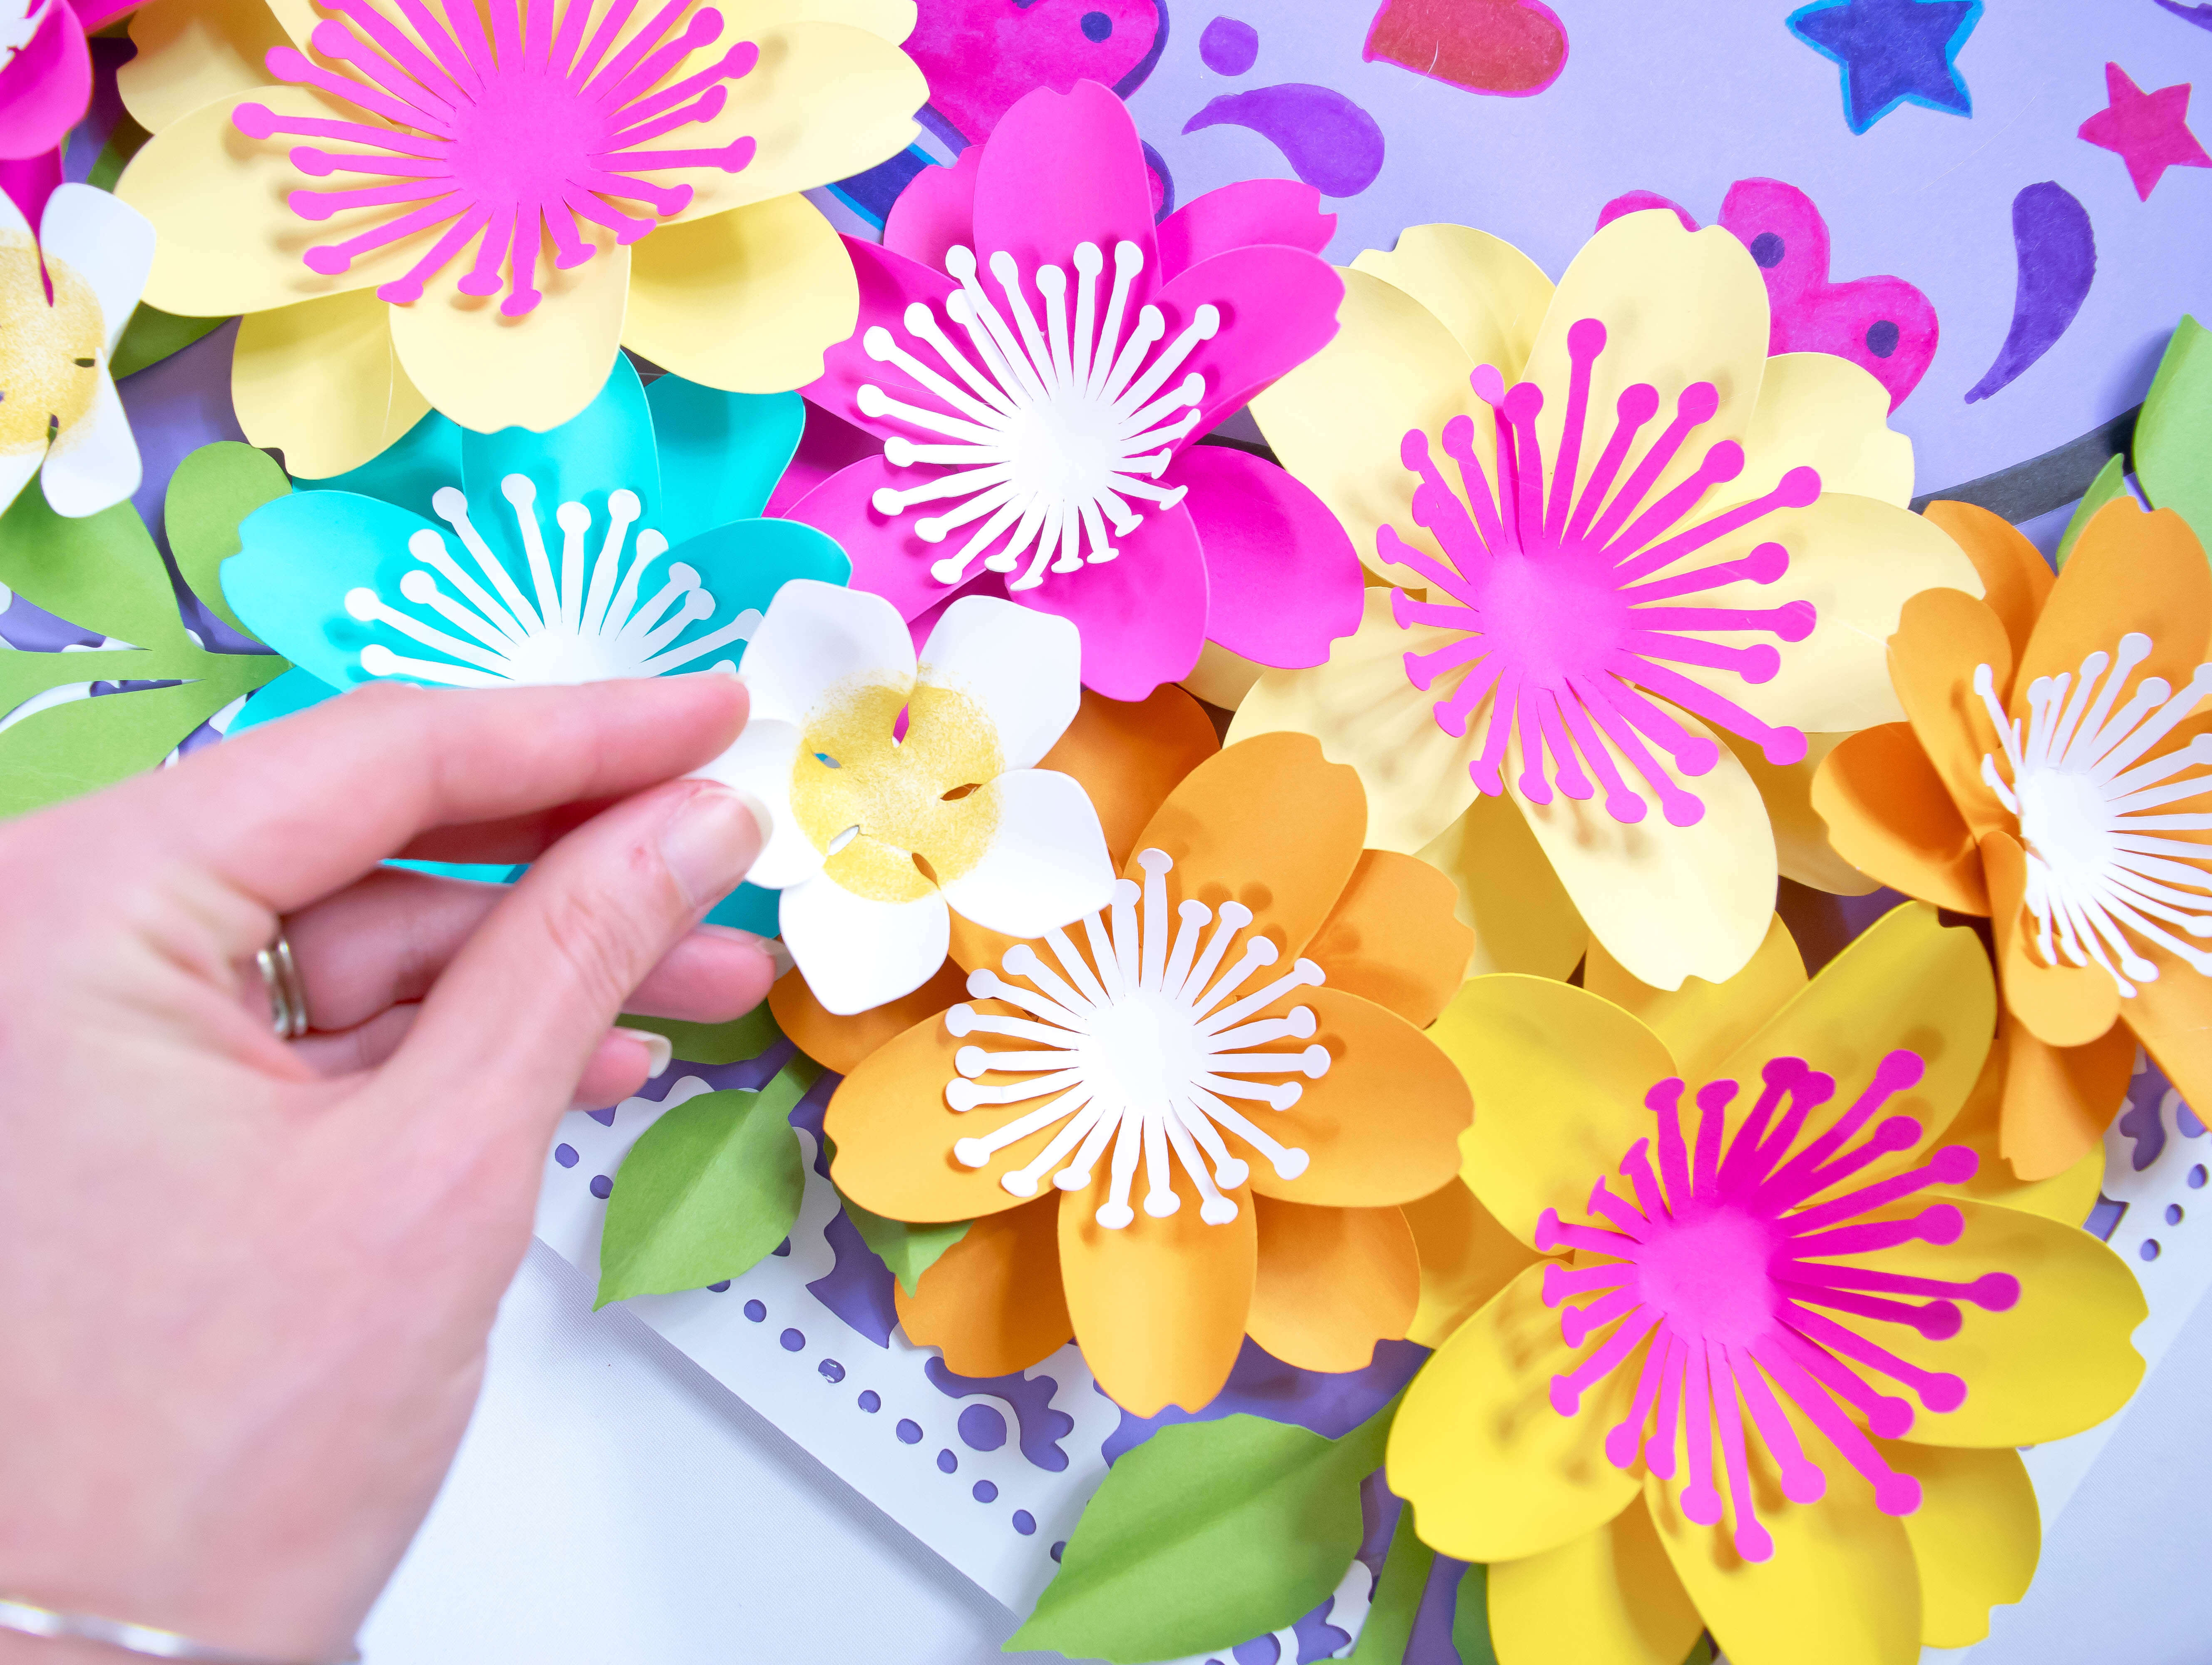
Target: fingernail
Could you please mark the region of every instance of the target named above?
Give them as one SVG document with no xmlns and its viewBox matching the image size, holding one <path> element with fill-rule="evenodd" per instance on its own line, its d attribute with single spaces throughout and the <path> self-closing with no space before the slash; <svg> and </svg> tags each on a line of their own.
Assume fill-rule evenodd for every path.
<svg viewBox="0 0 2212 1665">
<path fill-rule="evenodd" d="M 750 804 L 740 794 L 712 782 L 701 782 L 665 824 L 659 841 L 665 864 L 688 902 L 699 908 L 709 904 L 736 888 L 764 840 L 765 825 Z"/>
<path fill-rule="evenodd" d="M 653 1031 L 623 1026 L 615 1026 L 611 1032 L 629 1038 L 644 1045 L 648 1054 L 648 1079 L 659 1079 L 670 1066 L 673 1054 L 672 1042 L 668 1037 Z"/>
</svg>

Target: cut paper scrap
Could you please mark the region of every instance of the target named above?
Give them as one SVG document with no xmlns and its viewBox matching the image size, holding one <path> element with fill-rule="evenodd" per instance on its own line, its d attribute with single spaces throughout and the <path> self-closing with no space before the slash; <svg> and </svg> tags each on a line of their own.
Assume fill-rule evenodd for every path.
<svg viewBox="0 0 2212 1665">
<path fill-rule="evenodd" d="M 397 440 L 428 407 L 484 434 L 515 424 L 542 432 L 574 417 L 597 394 L 621 345 L 699 384 L 747 393 L 784 391 L 818 374 L 822 349 L 851 329 L 854 297 L 849 267 L 827 222 L 797 193 L 877 162 L 905 145 L 926 88 L 896 44 L 858 25 L 793 20 L 754 0 L 649 24 L 617 47 L 609 27 L 585 38 L 586 0 L 560 0 L 522 25 L 515 0 L 499 0 L 466 58 L 439 25 L 421 47 L 384 0 L 356 0 L 295 39 L 260 0 L 241 0 L 202 29 L 185 9 L 145 8 L 131 26 L 138 53 L 118 76 L 125 104 L 152 135 L 116 185 L 161 232 L 147 298 L 161 310 L 194 318 L 244 313 L 234 366 L 242 427 L 254 442 L 283 449 L 295 477 L 324 477 L 356 467 Z M 544 75 L 549 52 L 574 75 Z"/>
<path fill-rule="evenodd" d="M 1326 197 L 1345 198 L 1363 193 L 1380 173 L 1385 154 L 1384 133 L 1373 118 L 1346 95 L 1328 87 L 1308 83 L 1283 83 L 1215 96 L 1187 120 L 1181 131 L 1187 134 L 1224 125 L 1244 127 L 1267 139 L 1280 151 L 1297 178 Z"/>
<path fill-rule="evenodd" d="M 4 509 L 37 473 L 52 508 L 70 518 L 94 514 L 132 496 L 142 481 L 141 457 L 112 374 L 113 354 L 136 307 L 155 253 L 154 229 L 143 217 L 103 191 L 68 183 L 48 197 L 36 238 L 11 199 L 0 195 L 0 509 Z"/>
<path fill-rule="evenodd" d="M 83 10 L 94 13 L 94 27 L 115 15 L 115 8 L 94 0 L 82 9 L 70 0 L 0 0 L 0 159 L 27 159 L 54 151 L 84 114 L 91 94 L 93 75 Z"/>
<path fill-rule="evenodd" d="M 1990 1606 L 2019 1600 L 2035 1566 L 2037 1503 L 2014 1447 L 2087 1429 L 2123 1405 L 2143 1370 L 2130 1337 L 2146 1310 L 2125 1264 L 2073 1224 L 1968 1194 L 1977 1159 L 1947 1138 L 1983 1067 L 1996 1002 L 1979 940 L 1917 903 L 1893 910 L 1809 983 L 1759 974 L 1711 991 L 1735 1041 L 1694 1069 L 1674 1054 L 1702 1052 L 1697 1008 L 1645 1008 L 1650 1025 L 1591 992 L 1524 977 L 1476 978 L 1464 987 L 1435 1032 L 1485 1091 L 1462 1176 L 1501 1221 L 1548 1260 L 1526 1269 L 1441 1347 L 1409 1388 L 1389 1441 L 1388 1476 L 1437 1550 L 1487 1564 L 1488 1618 L 1501 1665 L 1607 1655 L 1576 1639 L 1612 1613 L 1636 1611 L 1652 1659 L 1684 1657 L 1702 1626 L 1731 1658 L 1790 1659 L 1807 1633 L 1834 1638 L 1834 1657 L 1911 1665 L 1923 1645 L 1965 1646 L 1985 1634 Z M 1602 1571 L 1589 1607 L 1558 1602 L 1551 1571 L 1565 1558 Z M 1981 1524 L 1971 1562 L 1947 1552 L 1946 1524 L 1970 1510 Z"/>
<path fill-rule="evenodd" d="M 2140 199 L 2146 202 L 2168 167 L 2212 167 L 2212 159 L 2186 125 L 2191 85 L 2185 82 L 2144 93 L 2117 63 L 2106 65 L 2108 106 L 2087 118 L 2077 131 L 2081 139 L 2119 155 Z"/>
<path fill-rule="evenodd" d="M 921 175 L 890 216 L 884 245 L 848 244 L 863 282 L 860 323 L 805 393 L 830 414 L 877 437 L 883 449 L 839 471 L 789 511 L 836 538 L 854 559 L 854 586 L 887 597 L 919 635 L 956 594 L 1002 595 L 1078 627 L 1084 684 L 1118 700 L 1136 700 L 1191 672 L 1206 641 L 1268 665 L 1315 665 L 1355 624 L 1361 588 L 1358 559 L 1325 507 L 1283 471 L 1244 452 L 1194 442 L 1262 385 L 1307 357 L 1334 334 L 1341 282 L 1316 253 L 1334 227 L 1310 189 L 1278 181 L 1244 182 L 1199 198 L 1155 228 L 1146 205 L 1143 155 L 1130 114 L 1105 88 L 1083 82 L 1070 94 L 1032 93 L 955 167 Z"/>
<path fill-rule="evenodd" d="M 1035 766 L 1073 719 L 1079 699 L 1073 626 L 994 597 L 964 597 L 945 610 L 917 658 L 905 623 L 881 597 L 798 579 L 776 592 L 738 672 L 752 694 L 751 717 L 738 741 L 698 774 L 726 783 L 765 807 L 770 831 L 749 882 L 781 893 L 781 934 L 813 997 L 830 1013 L 852 1014 L 913 993 L 944 963 L 955 910 L 985 930 L 1035 938 L 1104 905 L 1114 880 L 1097 811 L 1073 777 Z M 862 1195 L 862 1205 L 894 1218 L 910 1218 Z"/>
<path fill-rule="evenodd" d="M 1587 926 L 1634 975 L 1658 987 L 1733 975 L 1765 935 L 1778 868 L 1775 828 L 1812 824 L 1805 803 L 1814 741 L 1897 715 L 1881 647 L 1908 597 L 1934 585 L 1981 587 L 1970 562 L 1939 529 L 1910 513 L 1910 447 L 1886 428 L 1887 393 L 1857 368 L 1824 354 L 1770 357 L 1767 293 L 1752 255 L 1727 231 L 1686 232 L 1671 213 L 1644 211 L 1613 222 L 1585 245 L 1556 289 L 1516 250 L 1463 227 L 1409 229 L 1393 253 L 1363 252 L 1348 277 L 1342 332 L 1323 352 L 1257 397 L 1252 408 L 1279 458 L 1333 507 L 1394 593 L 1370 587 L 1362 628 L 1317 669 L 1265 674 L 1239 707 L 1230 735 L 1304 732 L 1359 771 L 1370 803 L 1370 842 L 1432 860 L 1460 886 L 1463 916 L 1510 969 L 1552 970 L 1554 948 Z M 1842 870 L 1808 848 L 1790 875 L 1825 888 Z"/>
<path fill-rule="evenodd" d="M 1565 65 L 1570 47 L 1566 30 L 1559 16 L 1540 0 L 1382 0 L 1371 21 L 1361 55 L 1364 62 L 1385 61 L 1473 93 L 1518 97 L 1540 94 L 1555 82 Z"/>
<path fill-rule="evenodd" d="M 1922 290 L 1900 277 L 1881 276 L 1830 283 L 1830 239 L 1826 222 L 1808 195 L 1778 180 L 1755 179 L 1735 181 L 1729 188 L 1717 222 L 1747 244 L 1765 281 L 1771 312 L 1769 354 L 1819 350 L 1845 358 L 1869 372 L 1888 390 L 1893 412 L 1918 384 L 1935 353 L 1940 334 L 1936 310 Z M 1599 215 L 1599 228 L 1627 213 L 1662 207 L 1674 211 L 1687 230 L 1698 230 L 1698 222 L 1678 204 L 1650 191 L 1634 191 L 1610 201 Z"/>
<path fill-rule="evenodd" d="M 1971 94 L 1955 62 L 1983 13 L 1983 0 L 1817 0 L 1790 14 L 1786 23 L 1791 33 L 1840 66 L 1845 122 L 1854 134 L 1861 134 L 1905 102 L 1963 117 L 1972 115 Z"/>
<path fill-rule="evenodd" d="M 1973 404 L 2000 392 L 2039 360 L 2067 330 L 2086 299 L 2096 271 L 2095 239 L 2087 211 L 2078 199 L 2053 180 L 2025 186 L 2014 198 L 2011 225 L 2019 269 L 2013 318 L 2002 344 L 1989 371 L 1963 397 Z"/>
</svg>

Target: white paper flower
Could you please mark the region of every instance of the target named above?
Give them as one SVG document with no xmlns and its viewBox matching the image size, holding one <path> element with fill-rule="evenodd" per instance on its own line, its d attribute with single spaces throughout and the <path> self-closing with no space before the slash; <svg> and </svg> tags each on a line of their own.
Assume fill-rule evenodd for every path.
<svg viewBox="0 0 2212 1665">
<path fill-rule="evenodd" d="M 736 744 L 701 773 L 748 793 L 769 811 L 774 825 L 750 882 L 781 891 L 781 934 L 815 998 L 831 1013 L 854 1013 L 911 993 L 936 972 L 948 951 L 951 910 L 988 930 L 1031 939 L 1105 907 L 1115 879 L 1096 810 L 1073 777 L 1034 767 L 1075 717 L 1080 698 L 1079 633 L 1068 621 L 990 597 L 961 597 L 945 610 L 917 662 L 906 623 L 884 599 L 804 579 L 780 589 L 749 646 L 740 674 L 752 695 L 751 720 Z"/>
<path fill-rule="evenodd" d="M 141 459 L 109 369 L 113 351 L 137 303 L 152 263 L 155 235 L 148 220 L 110 194 L 87 185 L 65 183 L 48 199 L 37 238 L 13 202 L 0 192 L 0 509 L 11 503 L 43 463 L 46 500 L 58 513 L 77 518 L 98 513 L 131 495 L 142 481 Z"/>
</svg>

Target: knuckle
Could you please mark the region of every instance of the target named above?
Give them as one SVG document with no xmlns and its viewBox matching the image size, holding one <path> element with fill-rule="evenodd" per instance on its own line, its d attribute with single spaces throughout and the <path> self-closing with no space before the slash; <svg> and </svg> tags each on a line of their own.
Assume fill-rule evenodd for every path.
<svg viewBox="0 0 2212 1665">
<path fill-rule="evenodd" d="M 653 963 L 646 924 L 635 909 L 605 885 L 566 885 L 550 900 L 543 917 L 550 947 L 576 985 L 596 1003 L 618 1009 Z"/>
</svg>

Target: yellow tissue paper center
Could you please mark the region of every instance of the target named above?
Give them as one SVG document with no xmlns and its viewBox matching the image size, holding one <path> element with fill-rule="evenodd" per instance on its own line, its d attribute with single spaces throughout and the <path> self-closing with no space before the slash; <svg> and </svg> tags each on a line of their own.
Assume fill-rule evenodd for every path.
<svg viewBox="0 0 2212 1665">
<path fill-rule="evenodd" d="M 89 412 L 99 386 L 98 368 L 105 335 L 101 310 L 93 291 L 68 265 L 49 256 L 46 264 L 55 289 L 51 307 L 46 301 L 37 248 L 26 240 L 0 246 L 0 318 L 7 321 L 0 334 L 0 453 L 44 449 L 54 428 L 65 431 Z"/>
</svg>

